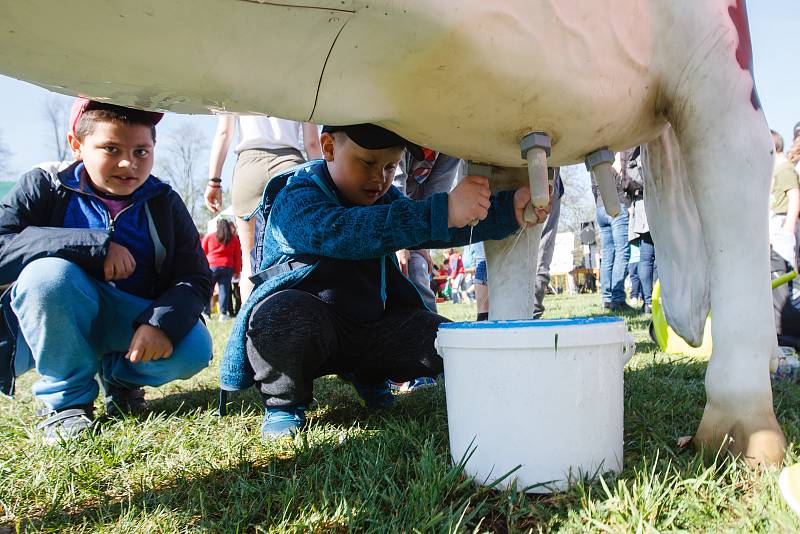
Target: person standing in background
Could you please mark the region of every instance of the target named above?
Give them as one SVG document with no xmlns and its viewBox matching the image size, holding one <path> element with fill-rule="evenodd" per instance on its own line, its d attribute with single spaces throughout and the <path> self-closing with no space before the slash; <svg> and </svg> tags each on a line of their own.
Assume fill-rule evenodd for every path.
<svg viewBox="0 0 800 534">
<path fill-rule="evenodd" d="M 636 242 L 638 250 L 638 260 L 636 271 L 642 297 L 642 306 L 641 310 L 645 313 L 651 313 L 653 285 L 657 277 L 655 246 L 650 232 L 645 209 L 644 196 L 644 179 L 640 147 L 622 152 L 622 173 L 625 190 L 630 201 L 628 238 L 631 243 Z M 632 283 L 632 299 L 634 287 Z"/>
<path fill-rule="evenodd" d="M 795 166 L 795 170 L 800 174 L 800 121 L 795 126 L 793 132 L 793 141 L 792 145 L 786 153 L 787 159 Z"/>
<path fill-rule="evenodd" d="M 463 283 L 465 275 L 465 271 L 461 254 L 455 249 L 449 249 L 448 254 L 449 274 L 449 278 L 451 290 L 451 300 L 455 303 L 469 303 L 470 301 Z"/>
<path fill-rule="evenodd" d="M 239 239 L 236 235 L 233 223 L 225 219 L 220 219 L 217 223 L 216 231 L 205 235 L 202 240 L 202 246 L 212 272 L 212 282 L 218 285 L 219 321 L 230 320 L 234 314 L 232 300 L 232 279 L 240 274 L 242 266 L 242 253 Z M 211 316 L 211 304 L 210 299 L 205 309 L 206 315 Z"/>
<path fill-rule="evenodd" d="M 533 318 L 541 318 L 545 310 L 543 303 L 545 293 L 550 282 L 550 267 L 553 257 L 560 216 L 560 207 L 561 199 L 564 193 L 564 188 L 560 173 L 560 168 L 553 168 L 554 176 L 551 200 L 551 210 L 545 222 L 540 242 L 537 266 L 537 275 L 534 292 L 534 305 Z"/>
<path fill-rule="evenodd" d="M 634 308 L 643 305 L 644 301 L 642 287 L 638 272 L 640 257 L 640 239 L 637 237 L 630 241 L 630 248 L 631 252 L 629 260 L 629 268 L 628 268 L 631 286 L 630 293 L 630 300 Z"/>
<path fill-rule="evenodd" d="M 233 209 L 242 251 L 242 268 L 239 286 L 242 300 L 246 300 L 252 290 L 250 253 L 254 245 L 255 222 L 243 220 L 254 211 L 260 200 L 265 186 L 271 178 L 282 171 L 305 162 L 304 149 L 309 160 L 320 159 L 322 155 L 317 125 L 309 123 L 303 123 L 266 116 L 246 116 L 220 115 L 210 153 L 209 179 L 205 194 L 206 205 L 214 214 L 222 210 L 221 173 L 235 129 L 239 141 L 234 150 L 237 156 L 231 189 Z"/>
<path fill-rule="evenodd" d="M 614 312 L 632 313 L 636 311 L 626 303 L 624 283 L 629 259 L 630 249 L 628 238 L 628 211 L 629 203 L 623 188 L 619 153 L 614 165 L 619 207 L 619 214 L 613 218 L 608 215 L 599 192 L 598 186 L 592 176 L 592 189 L 596 204 L 596 215 L 601 237 L 602 256 L 601 261 L 601 283 L 603 307 Z"/>
<path fill-rule="evenodd" d="M 423 159 L 418 159 L 407 152 L 401 160 L 393 184 L 405 195 L 414 200 L 424 200 L 437 193 L 450 191 L 457 179 L 461 160 L 427 148 L 422 148 Z M 425 249 L 417 250 L 402 249 L 396 253 L 402 271 L 414 284 L 420 293 L 427 308 L 434 312 L 437 311 L 436 298 L 430 287 L 430 276 L 432 272 L 433 264 L 429 251 Z"/>
<path fill-rule="evenodd" d="M 775 149 L 775 160 L 771 186 L 770 215 L 770 241 L 776 253 L 792 264 L 796 269 L 796 242 L 795 235 L 796 225 L 800 208 L 800 179 L 796 170 L 784 153 L 784 142 L 782 137 L 772 129 L 772 133 Z"/>
<path fill-rule="evenodd" d="M 486 321 L 489 317 L 489 302 L 488 275 L 485 251 L 483 242 L 471 244 L 470 248 L 475 268 L 474 285 L 476 304 L 477 302 L 477 321 Z"/>
</svg>

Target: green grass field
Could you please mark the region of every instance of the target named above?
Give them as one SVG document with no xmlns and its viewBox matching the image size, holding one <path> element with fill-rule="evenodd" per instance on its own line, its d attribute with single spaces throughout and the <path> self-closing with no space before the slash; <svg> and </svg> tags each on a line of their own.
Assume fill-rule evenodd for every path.
<svg viewBox="0 0 800 534">
<path fill-rule="evenodd" d="M 147 533 L 154 532 L 529 532 L 798 532 L 800 522 L 781 500 L 774 472 L 757 472 L 731 460 L 707 467 L 692 450 L 678 450 L 677 438 L 694 432 L 703 410 L 705 362 L 661 354 L 647 336 L 645 318 L 626 318 L 639 346 L 625 373 L 625 467 L 620 476 L 581 485 L 565 493 L 539 497 L 478 487 L 450 463 L 443 386 L 401 396 L 395 410 L 371 414 L 360 408 L 349 388 L 332 377 L 317 380 L 308 429 L 294 439 L 263 445 L 258 434 L 263 413 L 254 390 L 232 396 L 229 417 L 215 418 L 218 361 L 195 379 L 148 391 L 152 411 L 145 419 L 101 420 L 101 432 L 74 442 L 46 447 L 35 431 L 37 407 L 30 394 L 33 372 L 19 380 L 17 400 L 0 399 L 0 533 L 48 531 Z M 797 462 L 799 386 L 786 383 L 775 385 L 775 407 L 791 446 L 787 463 Z M 547 297 L 548 317 L 602 314 L 596 295 Z M 475 309 L 467 305 L 444 305 L 439 311 L 455 320 L 472 319 Z M 231 324 L 213 322 L 216 355 L 221 354 Z M 476 394 L 482 385 L 476 376 Z"/>
</svg>

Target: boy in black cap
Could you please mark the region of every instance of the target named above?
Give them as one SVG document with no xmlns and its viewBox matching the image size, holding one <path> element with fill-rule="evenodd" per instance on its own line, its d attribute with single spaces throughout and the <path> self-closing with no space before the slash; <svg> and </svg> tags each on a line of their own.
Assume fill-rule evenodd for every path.
<svg viewBox="0 0 800 534">
<path fill-rule="evenodd" d="M 352 381 L 367 407 L 386 407 L 394 402 L 385 380 L 402 382 L 420 376 L 435 376 L 442 372 L 442 361 L 433 347 L 438 325 L 446 319 L 426 309 L 413 284 L 400 272 L 394 252 L 400 249 L 443 248 L 467 244 L 470 236 L 469 222 L 481 219 L 473 231 L 473 240 L 503 239 L 525 224 L 522 214 L 531 197 L 527 187 L 491 195 L 486 177 L 468 176 L 450 193 L 438 193 L 423 201 L 410 200 L 391 185 L 404 149 L 419 153 L 419 147 L 372 123 L 337 127 L 324 126 L 320 141 L 324 159 L 296 169 L 275 198 L 267 218 L 257 286 L 236 322 L 222 363 L 221 385 L 224 390 L 239 390 L 255 383 L 260 390 L 266 411 L 261 433 L 264 438 L 293 434 L 305 422 L 305 411 L 312 399 L 313 379 L 333 373 Z M 547 209 L 536 212 L 539 221 L 545 220 Z"/>
</svg>

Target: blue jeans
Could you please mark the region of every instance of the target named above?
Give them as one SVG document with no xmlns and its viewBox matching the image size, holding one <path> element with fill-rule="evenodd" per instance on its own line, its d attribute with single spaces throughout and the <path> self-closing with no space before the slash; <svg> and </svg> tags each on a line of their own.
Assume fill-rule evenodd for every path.
<svg viewBox="0 0 800 534">
<path fill-rule="evenodd" d="M 643 299 L 643 293 L 641 281 L 638 272 L 639 262 L 629 263 L 629 273 L 631 284 L 630 298 L 634 299 Z"/>
<path fill-rule="evenodd" d="M 220 315 L 224 313 L 229 315 L 233 315 L 232 297 L 232 289 L 231 285 L 232 279 L 234 273 L 232 268 L 219 266 L 210 267 L 212 274 L 212 284 L 218 284 L 218 302 Z M 206 307 L 206 313 L 210 315 L 211 311 L 211 301 Z"/>
<path fill-rule="evenodd" d="M 13 290 L 11 308 L 19 320 L 20 331 L 17 342 L 18 373 L 24 372 L 32 360 L 41 378 L 32 388 L 34 395 L 51 409 L 58 410 L 71 406 L 92 403 L 100 390 L 94 375 L 100 373 L 104 380 L 123 387 L 159 386 L 174 380 L 189 378 L 208 366 L 212 353 L 211 337 L 200 320 L 179 343 L 175 344 L 171 357 L 142 363 L 132 363 L 125 358 L 134 332 L 133 321 L 152 301 L 120 291 L 108 283 L 94 279 L 78 266 L 64 259 L 51 257 L 35 260 L 23 269 Z"/>
<path fill-rule="evenodd" d="M 656 266 L 655 249 L 650 232 L 641 235 L 639 271 L 639 277 L 641 281 L 644 302 L 648 305 L 652 305 L 652 293 L 654 281 L 657 277 L 656 270 Z"/>
<path fill-rule="evenodd" d="M 415 286 L 420 294 L 424 303 L 429 310 L 435 312 L 437 311 L 436 298 L 434 293 L 430 286 L 431 279 L 428 270 L 428 263 L 424 256 L 418 252 L 414 251 L 410 251 L 410 257 L 408 265 L 408 277 Z"/>
<path fill-rule="evenodd" d="M 624 282 L 630 255 L 630 245 L 628 239 L 628 213 L 624 206 L 620 206 L 620 214 L 613 219 L 608 216 L 603 206 L 598 206 L 596 211 L 598 225 L 600 229 L 602 245 L 601 280 L 601 286 L 603 302 L 625 302 Z"/>
</svg>

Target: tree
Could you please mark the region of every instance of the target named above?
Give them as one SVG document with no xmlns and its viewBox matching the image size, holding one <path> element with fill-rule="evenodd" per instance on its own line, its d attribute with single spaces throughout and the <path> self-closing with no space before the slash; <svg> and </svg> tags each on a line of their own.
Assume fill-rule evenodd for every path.
<svg viewBox="0 0 800 534">
<path fill-rule="evenodd" d="M 208 157 L 206 145 L 208 141 L 205 135 L 196 124 L 185 122 L 167 133 L 163 142 L 166 146 L 158 148 L 156 160 L 158 168 L 157 175 L 170 183 L 183 200 L 195 224 L 203 229 L 211 216 L 204 204 L 203 195 L 205 189 Z"/>
<path fill-rule="evenodd" d="M 595 205 L 591 191 L 591 183 L 589 174 L 580 164 L 561 168 L 561 175 L 564 186 L 564 194 L 561 200 L 561 209 L 559 223 L 559 231 L 580 232 L 582 222 L 595 221 Z"/>
<path fill-rule="evenodd" d="M 55 158 L 59 163 L 71 158 L 71 154 L 67 142 L 68 124 L 71 102 L 69 98 L 62 95 L 52 94 L 45 99 L 43 109 L 43 115 L 53 136 L 52 140 L 55 151 Z"/>
<path fill-rule="evenodd" d="M 11 157 L 11 152 L 4 143 L 2 139 L 2 132 L 0 132 L 0 180 L 8 180 L 12 178 Z"/>
</svg>

